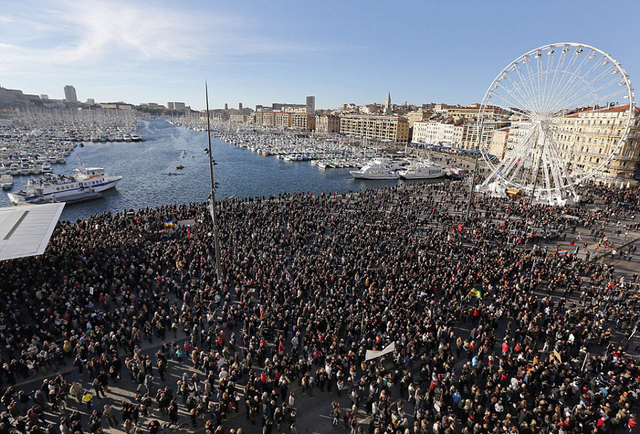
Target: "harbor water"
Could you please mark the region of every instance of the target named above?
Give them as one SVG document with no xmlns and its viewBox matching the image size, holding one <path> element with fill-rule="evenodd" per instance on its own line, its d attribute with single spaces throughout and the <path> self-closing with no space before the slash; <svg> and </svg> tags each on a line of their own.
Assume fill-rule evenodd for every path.
<svg viewBox="0 0 640 434">
<path fill-rule="evenodd" d="M 204 151 L 207 146 L 207 132 L 195 131 L 172 125 L 163 119 L 140 120 L 140 132 L 145 138 L 144 142 L 129 142 L 85 143 L 84 147 L 78 146 L 67 159 L 67 164 L 53 166 L 54 174 L 71 174 L 80 163 L 87 167 L 103 167 L 108 174 L 123 176 L 116 188 L 106 192 L 99 199 L 66 205 L 60 219 L 74 222 L 80 218 L 86 218 L 93 214 L 206 200 L 210 191 L 210 182 L 208 156 Z M 395 185 L 397 181 L 354 180 L 347 169 L 332 169 L 322 170 L 308 162 L 286 162 L 275 157 L 267 157 L 213 138 L 212 143 L 212 155 L 217 164 L 214 168 L 214 180 L 219 184 L 215 198 L 269 196 L 285 192 L 340 193 L 368 188 L 378 188 L 388 185 Z M 23 188 L 29 176 L 15 176 L 13 192 Z M 10 206 L 6 192 L 0 195 L 0 206 Z M 180 171 L 177 166 L 185 166 Z"/>
</svg>

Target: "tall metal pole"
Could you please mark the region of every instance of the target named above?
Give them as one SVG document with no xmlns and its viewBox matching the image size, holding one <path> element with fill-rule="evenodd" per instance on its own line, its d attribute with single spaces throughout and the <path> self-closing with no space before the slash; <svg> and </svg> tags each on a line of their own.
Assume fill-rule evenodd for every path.
<svg viewBox="0 0 640 434">
<path fill-rule="evenodd" d="M 468 222 L 470 217 L 470 213 L 473 196 L 474 191 L 475 187 L 475 180 L 478 168 L 480 152 L 480 142 L 482 139 L 483 125 L 478 127 L 478 133 L 476 151 L 475 161 L 474 168 L 471 179 L 470 184 L 470 188 L 465 218 L 465 222 Z"/>
<path fill-rule="evenodd" d="M 206 104 L 207 118 L 208 153 L 209 157 L 210 177 L 211 186 L 210 201 L 210 209 L 212 220 L 214 239 L 215 260 L 216 268 L 216 274 L 218 283 L 222 282 L 222 278 L 220 258 L 219 233 L 218 229 L 216 211 L 215 193 L 216 189 L 213 176 L 213 170 L 212 147 L 211 142 L 210 119 L 208 92 L 207 82 L 205 81 Z"/>
<path fill-rule="evenodd" d="M 468 222 L 470 217 L 470 213 L 473 196 L 474 191 L 475 187 L 475 180 L 477 172 L 479 160 L 479 150 L 475 158 L 474 170 L 473 171 L 470 183 L 470 190 L 467 204 L 465 222 Z"/>
</svg>

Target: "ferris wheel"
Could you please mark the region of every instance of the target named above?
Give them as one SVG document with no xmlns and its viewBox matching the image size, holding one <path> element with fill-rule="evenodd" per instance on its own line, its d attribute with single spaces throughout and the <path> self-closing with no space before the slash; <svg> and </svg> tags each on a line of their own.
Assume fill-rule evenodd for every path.
<svg viewBox="0 0 640 434">
<path fill-rule="evenodd" d="M 634 93 L 628 76 L 619 63 L 603 51 L 587 45 L 574 43 L 559 43 L 539 47 L 520 56 L 501 71 L 488 88 L 482 102 L 477 128 L 479 150 L 489 167 L 491 173 L 477 189 L 499 195 L 515 190 L 540 202 L 559 204 L 578 199 L 575 187 L 601 173 L 619 153 L 626 140 L 634 119 Z"/>
</svg>

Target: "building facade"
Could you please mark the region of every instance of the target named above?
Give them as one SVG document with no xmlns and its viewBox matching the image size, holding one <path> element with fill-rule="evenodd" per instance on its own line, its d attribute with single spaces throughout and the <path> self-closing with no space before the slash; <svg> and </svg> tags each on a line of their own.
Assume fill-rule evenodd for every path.
<svg viewBox="0 0 640 434">
<path fill-rule="evenodd" d="M 263 111 L 255 112 L 254 118 L 254 122 L 259 125 L 262 125 L 274 127 L 276 124 L 276 119 L 275 112 Z"/>
<path fill-rule="evenodd" d="M 290 128 L 291 126 L 291 113 L 287 112 L 275 112 L 275 125 L 276 127 L 285 128 Z"/>
<path fill-rule="evenodd" d="M 413 129 L 412 143 L 425 145 L 429 145 L 453 147 L 459 146 L 462 140 L 462 128 L 459 126 L 460 133 L 455 136 L 461 139 L 457 142 L 454 141 L 454 130 L 456 127 L 452 122 L 446 123 L 431 121 L 425 121 L 421 122 L 414 122 Z"/>
<path fill-rule="evenodd" d="M 290 124 L 291 128 L 299 130 L 312 131 L 315 129 L 315 116 L 310 113 L 294 113 L 290 115 Z"/>
<path fill-rule="evenodd" d="M 340 117 L 333 115 L 319 115 L 315 117 L 315 130 L 317 134 L 326 136 L 334 134 L 340 133 Z"/>
<path fill-rule="evenodd" d="M 251 121 L 251 117 L 243 114 L 239 114 L 235 113 L 237 114 L 230 114 L 228 119 L 232 122 L 239 123 L 250 123 Z"/>
<path fill-rule="evenodd" d="M 619 142 L 627 119 L 628 105 L 601 110 L 586 110 L 571 116 L 563 118 L 559 121 L 557 138 L 559 151 L 571 168 L 581 171 L 588 172 L 598 167 L 612 153 Z M 640 162 L 640 111 L 639 107 L 634 107 L 635 113 L 630 132 L 624 144 L 607 168 L 603 168 L 603 174 L 607 177 L 631 178 L 637 169 Z"/>
<path fill-rule="evenodd" d="M 70 85 L 66 85 L 64 88 L 65 100 L 70 103 L 77 103 L 78 101 L 77 94 L 75 89 L 74 86 Z"/>
<path fill-rule="evenodd" d="M 397 116 L 377 116 L 355 115 L 345 115 L 340 118 L 340 132 L 345 135 L 356 137 L 362 137 L 395 142 L 405 142 L 409 140 L 409 126 L 408 122 L 405 118 Z"/>
<path fill-rule="evenodd" d="M 409 123 L 410 127 L 413 127 L 416 122 L 423 122 L 428 121 L 431 114 L 428 110 L 419 110 L 411 112 L 410 112 L 404 115 L 407 119 Z"/>
<path fill-rule="evenodd" d="M 315 112 L 315 96 L 307 96 L 306 99 L 306 112 L 309 114 L 314 114 Z"/>
</svg>

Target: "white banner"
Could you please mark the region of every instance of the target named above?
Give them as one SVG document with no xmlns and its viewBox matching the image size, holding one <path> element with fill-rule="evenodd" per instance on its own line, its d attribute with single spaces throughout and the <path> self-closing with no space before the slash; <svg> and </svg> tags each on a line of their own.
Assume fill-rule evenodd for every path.
<svg viewBox="0 0 640 434">
<path fill-rule="evenodd" d="M 389 353 L 391 353 L 395 351 L 395 342 L 393 342 L 382 350 L 380 351 L 367 350 L 366 353 L 366 357 L 365 359 L 366 361 L 380 357 Z"/>
</svg>

